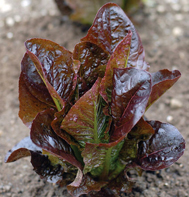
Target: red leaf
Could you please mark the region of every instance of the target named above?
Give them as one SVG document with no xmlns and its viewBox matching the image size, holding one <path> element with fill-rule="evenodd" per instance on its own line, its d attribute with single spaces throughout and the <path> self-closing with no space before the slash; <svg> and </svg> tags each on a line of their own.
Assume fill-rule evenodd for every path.
<svg viewBox="0 0 189 197">
<path fill-rule="evenodd" d="M 114 88 L 112 92 L 112 102 L 111 107 L 112 111 L 112 115 L 116 122 L 116 126 L 115 130 L 112 135 L 111 138 L 112 141 L 118 140 L 119 138 L 122 139 L 127 135 L 140 119 L 143 115 L 145 111 L 146 107 L 151 91 L 151 75 L 147 72 L 146 71 L 133 68 L 127 68 L 125 69 L 114 69 Z"/>
<path fill-rule="evenodd" d="M 173 86 L 176 81 L 180 78 L 181 74 L 178 70 L 170 71 L 166 69 L 162 70 L 161 70 L 155 73 L 152 73 L 152 91 L 148 102 L 147 107 L 148 108 L 165 92 L 171 87 Z"/>
<path fill-rule="evenodd" d="M 66 161 L 80 169 L 82 169 L 82 166 L 80 162 L 76 160 L 75 156 L 73 155 L 71 147 L 61 138 L 56 135 L 53 130 L 51 126 L 51 122 L 53 121 L 55 112 L 57 112 L 53 109 L 48 109 L 44 111 L 39 113 L 38 114 L 32 124 L 31 131 L 30 135 L 33 142 L 33 143 L 52 154 L 59 158 L 60 158 Z"/>
<path fill-rule="evenodd" d="M 100 92 L 101 96 L 103 97 L 106 102 L 111 102 L 111 94 L 113 87 L 113 72 L 114 68 L 125 68 L 128 66 L 127 64 L 130 52 L 130 48 L 132 35 L 131 31 L 129 31 L 128 35 L 123 39 L 115 49 L 109 60 L 107 65 L 106 68 L 105 76 L 103 78 L 101 83 Z"/>
<path fill-rule="evenodd" d="M 108 54 L 102 49 L 98 46 L 92 43 L 88 42 L 82 42 L 78 44 L 75 47 L 73 54 L 73 58 L 80 61 L 81 63 L 78 73 L 79 78 L 78 81 L 79 86 L 79 90 L 82 94 L 91 88 L 93 84 L 94 84 L 98 77 L 103 77 L 105 72 L 105 65 L 106 65 L 109 58 Z"/>
<path fill-rule="evenodd" d="M 155 133 L 149 140 L 140 142 L 139 147 L 138 158 L 136 162 L 142 169 L 147 170 L 158 170 L 169 167 L 171 165 L 175 162 L 183 155 L 185 147 L 185 141 L 180 133 L 175 127 L 171 125 L 166 123 L 162 123 L 158 121 L 149 121 L 148 123 L 152 126 L 155 132 Z"/>
<path fill-rule="evenodd" d="M 132 32 L 132 38 L 130 50 L 130 56 L 128 60 L 128 65 L 134 67 L 136 67 L 142 69 L 147 70 L 149 67 L 144 60 L 145 53 L 139 36 L 133 24 L 132 23 L 121 8 L 117 5 L 113 3 L 108 3 L 99 9 L 99 10 L 94 20 L 93 24 L 89 30 L 87 36 L 86 36 L 80 40 L 85 41 L 91 42 L 101 47 L 102 49 L 110 54 L 112 54 L 112 53 L 120 41 L 128 34 L 129 30 Z"/>
</svg>

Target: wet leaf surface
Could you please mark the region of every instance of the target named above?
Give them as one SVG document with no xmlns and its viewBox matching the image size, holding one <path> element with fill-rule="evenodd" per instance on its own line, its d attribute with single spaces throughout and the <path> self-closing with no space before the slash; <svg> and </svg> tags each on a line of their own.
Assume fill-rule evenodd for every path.
<svg viewBox="0 0 189 197">
<path fill-rule="evenodd" d="M 155 133 L 149 140 L 141 142 L 139 144 L 138 160 L 137 163 L 142 169 L 147 170 L 159 170 L 163 168 L 167 168 L 168 167 L 178 160 L 183 154 L 185 149 L 185 141 L 180 133 L 175 127 L 171 125 L 166 123 L 162 123 L 158 121 L 149 121 L 148 123 L 151 125 L 155 132 Z"/>
</svg>

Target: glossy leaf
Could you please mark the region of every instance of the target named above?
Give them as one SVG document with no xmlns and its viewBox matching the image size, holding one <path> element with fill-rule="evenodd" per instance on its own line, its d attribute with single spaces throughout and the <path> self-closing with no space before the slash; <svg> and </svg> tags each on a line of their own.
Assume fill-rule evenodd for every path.
<svg viewBox="0 0 189 197">
<path fill-rule="evenodd" d="M 110 177 L 108 176 L 110 172 L 110 171 L 114 171 L 116 169 L 117 165 L 117 161 L 119 154 L 124 142 L 123 141 L 113 146 L 109 147 L 104 144 L 96 144 L 86 143 L 85 149 L 82 152 L 82 156 L 84 160 L 85 165 L 84 169 L 84 173 L 90 172 L 93 177 L 101 177 L 101 180 L 106 180 Z"/>
<path fill-rule="evenodd" d="M 124 39 L 123 39 L 115 49 L 109 60 L 107 64 L 105 75 L 102 80 L 101 84 L 100 93 L 101 95 L 107 103 L 110 102 L 111 102 L 111 94 L 113 87 L 113 72 L 114 68 L 125 68 L 128 66 L 127 63 L 130 51 L 130 48 L 132 36 L 132 32 L 130 30 L 128 34 Z"/>
<path fill-rule="evenodd" d="M 71 145 L 75 145 L 79 147 L 78 143 L 75 140 L 74 142 L 74 138 L 67 133 L 67 132 L 60 128 L 62 121 L 66 114 L 65 115 L 65 111 L 64 109 L 59 112 L 57 112 L 54 114 L 54 118 L 52 122 L 51 121 L 51 126 L 53 130 L 55 133 L 69 144 Z"/>
<path fill-rule="evenodd" d="M 106 124 L 108 124 L 108 119 L 109 118 L 104 115 L 102 110 L 97 110 L 100 108 L 99 97 L 99 91 L 100 79 L 98 79 L 90 90 L 85 93 L 72 107 L 62 122 L 62 124 L 61 128 L 71 135 L 79 142 L 82 147 L 84 147 L 86 142 L 93 143 L 99 143 L 103 130 L 106 130 Z"/>
<path fill-rule="evenodd" d="M 5 158 L 5 162 L 13 162 L 19 159 L 24 157 L 29 156 L 31 155 L 31 151 L 36 152 L 42 152 L 42 149 L 37 146 L 31 141 L 30 137 L 27 137 L 23 139 L 8 152 Z"/>
<path fill-rule="evenodd" d="M 76 45 L 73 53 L 73 57 L 75 60 L 79 60 L 81 63 L 80 68 L 78 72 L 79 78 L 79 91 L 83 93 L 90 89 L 98 77 L 103 77 L 105 72 L 105 65 L 106 65 L 109 58 L 107 53 L 102 49 L 98 46 L 92 43 L 88 42 L 82 42 Z"/>
<path fill-rule="evenodd" d="M 64 170 L 62 166 L 58 164 L 56 165 L 52 165 L 50 161 L 47 156 L 35 152 L 31 152 L 31 162 L 34 168 L 34 170 L 41 178 L 46 180 L 51 183 L 58 183 L 63 186 L 68 183 L 67 182 L 67 181 L 63 179 Z"/>
<path fill-rule="evenodd" d="M 52 122 L 54 118 L 54 113 L 57 112 L 53 109 L 48 109 L 44 111 L 39 113 L 38 114 L 32 124 L 31 131 L 30 136 L 31 134 L 31 140 L 38 146 L 52 154 L 62 159 L 79 168 L 80 169 L 82 169 L 82 166 L 80 162 L 76 160 L 76 159 L 73 154 L 72 150 L 69 144 L 68 144 L 61 138 L 56 135 L 53 130 L 51 126 L 51 122 Z"/>
<path fill-rule="evenodd" d="M 143 141 L 139 143 L 137 164 L 143 169 L 146 170 L 158 170 L 169 167 L 171 165 L 175 162 L 181 157 L 184 152 L 185 146 L 185 141 L 180 133 L 175 127 L 171 125 L 166 123 L 162 123 L 158 121 L 149 121 L 148 123 L 152 126 L 155 132 L 155 133 L 149 140 L 145 141 Z"/>
<path fill-rule="evenodd" d="M 51 41 L 42 39 L 36 39 L 33 39 L 26 41 L 26 46 L 27 52 L 33 63 L 36 68 L 36 69 L 46 86 L 52 98 L 56 100 L 59 104 L 61 108 L 64 106 L 64 102 L 61 100 L 69 100 L 70 96 L 74 92 L 76 84 L 76 76 L 73 67 L 73 63 L 74 64 L 71 52 L 70 52 L 59 45 Z"/>
<path fill-rule="evenodd" d="M 131 162 L 135 159 L 137 158 L 138 148 L 138 144 L 140 141 L 144 141 L 149 139 L 154 133 L 154 130 L 142 117 L 139 121 L 132 129 L 128 134 L 126 138 L 123 146 L 120 152 L 119 157 L 122 160 L 126 162 Z"/>
<path fill-rule="evenodd" d="M 23 84 L 24 83 L 27 87 L 30 93 L 40 101 L 47 104 L 51 106 L 55 106 L 55 105 L 50 94 L 43 81 L 41 77 L 37 71 L 31 59 L 27 53 L 25 53 L 21 63 L 21 70 L 20 81 L 21 79 Z"/>
<path fill-rule="evenodd" d="M 170 71 L 166 69 L 150 74 L 152 75 L 152 91 L 147 105 L 147 109 L 151 105 L 165 92 L 171 87 L 173 86 L 176 81 L 180 78 L 181 74 L 178 70 Z"/>
<path fill-rule="evenodd" d="M 46 103 L 41 101 L 34 96 L 30 91 L 24 77 L 22 72 L 19 79 L 19 101 L 20 103 L 19 116 L 23 122 L 27 126 L 30 128 L 33 120 L 38 113 L 39 112 L 44 110 L 50 107 L 53 107 L 53 102 L 51 106 L 49 102 L 48 104 Z M 42 92 L 40 94 L 44 92 L 42 90 Z M 54 107 L 55 109 L 55 106 Z"/>
<path fill-rule="evenodd" d="M 113 3 L 107 3 L 99 10 L 94 20 L 93 24 L 89 30 L 87 36 L 86 36 L 80 40 L 85 41 L 91 42 L 99 46 L 105 51 L 106 51 L 110 54 L 113 54 L 112 53 L 120 41 L 128 34 L 129 30 L 132 32 L 132 39 L 130 49 L 130 55 L 127 62 L 128 66 L 136 67 L 142 69 L 147 70 L 149 67 L 144 60 L 145 53 L 139 36 L 133 24 L 132 23 L 121 8 L 117 5 Z"/>
<path fill-rule="evenodd" d="M 112 140 L 116 140 L 120 138 L 122 139 L 127 135 L 140 119 L 143 115 L 145 111 L 146 107 L 151 91 L 151 77 L 149 73 L 145 71 L 133 68 L 128 68 L 124 69 L 114 69 L 114 77 L 113 81 L 114 87 L 112 93 L 112 102 L 111 106 L 112 116 L 113 118 L 116 122 L 116 127 L 114 132 L 111 136 Z"/>
<path fill-rule="evenodd" d="M 115 196 L 120 196 L 121 194 L 121 192 L 125 192 L 128 193 L 132 191 L 132 188 L 134 184 L 134 182 L 130 180 L 129 179 L 124 173 L 123 170 L 117 177 L 108 184 L 108 187 L 111 188 L 111 189 Z"/>
<path fill-rule="evenodd" d="M 93 179 L 89 176 L 88 175 L 84 175 L 80 185 L 76 186 L 78 185 L 72 186 L 74 185 L 68 185 L 67 187 L 68 191 L 72 196 L 77 197 L 78 197 L 83 194 L 87 194 L 91 191 L 100 191 L 102 187 L 104 187 L 107 183 L 103 181 L 98 181 L 98 182 Z"/>
</svg>

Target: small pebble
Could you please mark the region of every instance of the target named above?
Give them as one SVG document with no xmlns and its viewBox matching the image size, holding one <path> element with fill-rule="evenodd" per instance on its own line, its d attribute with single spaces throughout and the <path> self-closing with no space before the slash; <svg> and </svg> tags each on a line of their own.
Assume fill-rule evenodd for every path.
<svg viewBox="0 0 189 197">
<path fill-rule="evenodd" d="M 7 36 L 8 39 L 12 39 L 13 37 L 13 33 L 12 32 L 8 32 L 6 36 Z"/>
<path fill-rule="evenodd" d="M 183 15 L 181 14 L 176 14 L 175 16 L 175 20 L 178 21 L 182 21 L 183 19 Z"/>
<path fill-rule="evenodd" d="M 31 1 L 29 0 L 22 0 L 21 5 L 23 7 L 28 7 L 31 3 Z"/>
<path fill-rule="evenodd" d="M 173 67 L 172 65 L 172 70 L 178 70 L 178 68 L 175 64 Z"/>
<path fill-rule="evenodd" d="M 167 118 L 167 122 L 171 123 L 173 120 L 173 116 L 169 115 L 170 116 L 167 116 L 166 120 Z"/>
<path fill-rule="evenodd" d="M 9 192 L 11 189 L 11 185 L 1 185 L 0 188 L 0 193 Z"/>
<path fill-rule="evenodd" d="M 21 16 L 19 15 L 15 15 L 14 18 L 15 22 L 20 22 L 21 20 Z"/>
<path fill-rule="evenodd" d="M 174 36 L 179 37 L 177 36 L 182 36 L 183 32 L 183 30 L 179 27 L 174 27 L 172 32 Z"/>
<path fill-rule="evenodd" d="M 2 13 L 4 13 L 12 10 L 12 6 L 13 5 L 2 2 L 0 2 L 1 3 L 0 8 Z"/>
<path fill-rule="evenodd" d="M 156 8 L 158 13 L 164 13 L 165 11 L 165 7 L 162 5 L 158 5 L 157 8 Z"/>
<path fill-rule="evenodd" d="M 183 106 L 182 102 L 178 100 L 173 98 L 174 99 L 171 99 L 170 103 L 170 107 L 173 109 L 177 109 L 182 107 Z"/>
<path fill-rule="evenodd" d="M 164 184 L 164 186 L 169 187 L 169 185 L 166 181 Z"/>
<path fill-rule="evenodd" d="M 7 17 L 6 20 L 6 24 L 9 26 L 13 26 L 15 22 L 14 23 L 14 19 L 11 17 Z"/>
<path fill-rule="evenodd" d="M 188 197 L 188 195 L 184 190 L 180 189 L 179 191 L 178 189 L 177 196 L 180 197 Z"/>
<path fill-rule="evenodd" d="M 181 9 L 181 8 L 180 4 L 172 4 L 172 9 L 175 11 L 180 11 Z"/>
<path fill-rule="evenodd" d="M 182 8 L 184 12 L 189 12 L 189 6 L 187 5 Z"/>
</svg>

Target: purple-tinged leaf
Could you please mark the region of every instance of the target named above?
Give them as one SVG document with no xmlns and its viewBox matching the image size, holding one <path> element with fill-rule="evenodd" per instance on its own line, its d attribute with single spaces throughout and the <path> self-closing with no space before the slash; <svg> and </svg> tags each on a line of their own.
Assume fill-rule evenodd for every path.
<svg viewBox="0 0 189 197">
<path fill-rule="evenodd" d="M 143 141 L 148 139 L 154 134 L 154 130 L 151 125 L 149 125 L 142 117 L 137 124 L 133 127 L 131 131 L 130 131 L 125 139 L 124 144 L 120 152 L 119 157 L 122 160 L 126 162 L 130 162 L 137 158 L 138 146 L 139 141 Z"/>
<path fill-rule="evenodd" d="M 132 31 L 132 38 L 130 50 L 130 55 L 128 59 L 127 63 L 129 66 L 136 67 L 141 69 L 148 70 L 149 67 L 144 60 L 145 53 L 139 36 L 133 24 L 132 23 L 121 8 L 117 5 L 113 3 L 108 3 L 101 7 L 96 16 L 94 20 L 93 24 L 89 30 L 87 36 L 86 36 L 80 40 L 85 41 L 91 42 L 99 46 L 105 51 L 106 51 L 110 54 L 113 54 L 112 53 L 120 41 L 128 34 L 129 30 Z"/>
<path fill-rule="evenodd" d="M 185 147 L 185 141 L 180 133 L 175 127 L 171 125 L 166 123 L 162 123 L 158 121 L 149 121 L 148 123 L 152 126 L 155 132 L 155 133 L 150 139 L 146 141 L 142 141 L 139 143 L 138 152 L 138 157 L 136 162 L 142 169 L 147 170 L 158 170 L 169 167 L 171 165 L 175 162 L 183 155 Z"/>
<path fill-rule="evenodd" d="M 115 197 L 114 193 L 112 192 L 110 188 L 103 188 L 98 192 L 94 192 L 92 191 L 89 193 L 90 197 Z"/>
<path fill-rule="evenodd" d="M 31 151 L 36 152 L 42 152 L 42 149 L 37 146 L 31 141 L 30 137 L 27 137 L 23 139 L 8 152 L 5 158 L 5 162 L 7 163 L 8 162 L 13 162 L 23 157 L 26 157 L 31 155 Z"/>
<path fill-rule="evenodd" d="M 38 114 L 32 124 L 31 131 L 30 136 L 31 134 L 31 139 L 33 143 L 55 156 L 66 161 L 71 164 L 80 169 L 82 169 L 82 166 L 80 162 L 76 160 L 76 159 L 69 144 L 61 138 L 55 134 L 51 126 L 51 124 L 54 119 L 54 115 L 56 111 L 53 109 L 48 109 L 44 111 L 39 113 Z"/>
<path fill-rule="evenodd" d="M 58 164 L 56 165 L 52 165 L 50 161 L 46 155 L 43 155 L 39 153 L 33 152 L 31 152 L 31 162 L 34 168 L 34 170 L 39 176 L 40 174 L 40 178 L 44 179 L 51 183 L 55 183 L 60 185 L 63 186 L 70 182 L 71 181 L 73 181 L 69 179 L 68 181 L 63 174 L 64 174 L 64 170 L 62 166 Z"/>
<path fill-rule="evenodd" d="M 100 177 L 101 180 L 107 180 L 109 177 L 109 173 L 113 171 L 118 167 L 117 164 L 117 160 L 119 156 L 120 151 L 123 145 L 124 141 L 121 142 L 113 145 L 104 143 L 96 144 L 86 143 L 86 145 L 83 151 L 82 152 L 82 156 L 85 164 L 84 169 L 84 174 L 90 172 L 90 174 L 94 177 Z M 110 146 L 112 147 L 107 146 L 107 145 L 112 145 Z"/>
<path fill-rule="evenodd" d="M 151 91 L 151 75 L 147 72 L 143 70 L 132 68 L 127 68 L 125 69 L 114 69 L 114 77 L 113 81 L 114 87 L 112 93 L 112 101 L 111 105 L 112 115 L 113 118 L 116 122 L 116 127 L 111 137 L 112 142 L 119 139 L 123 139 L 127 135 L 140 119 L 143 115 L 145 111 L 146 107 Z"/>
<path fill-rule="evenodd" d="M 96 144 L 86 143 L 85 148 L 82 152 L 82 156 L 85 164 L 84 169 L 84 174 L 88 173 L 89 171 L 95 178 L 95 176 L 97 177 L 102 174 L 102 173 L 104 166 L 106 156 L 108 149 L 108 148 L 100 146 L 99 146 Z"/>
<path fill-rule="evenodd" d="M 142 141 L 149 139 L 155 132 L 151 125 L 146 121 L 145 121 L 143 117 L 142 117 L 132 129 L 129 133 L 128 136 L 129 139 L 133 139 L 134 138 L 138 140 L 139 141 L 144 140 Z"/>
<path fill-rule="evenodd" d="M 173 86 L 176 81 L 180 78 L 181 74 L 178 70 L 170 71 L 166 69 L 150 74 L 152 75 L 152 91 L 147 105 L 147 109 L 149 107 L 163 94 L 171 87 Z"/>
<path fill-rule="evenodd" d="M 116 178 L 109 182 L 108 186 L 107 184 L 108 188 L 110 188 L 111 189 L 115 196 L 120 196 L 120 192 L 125 192 L 127 193 L 132 191 L 132 188 L 134 184 L 134 182 L 130 180 L 127 176 L 127 174 L 126 176 L 123 170 Z"/>
<path fill-rule="evenodd" d="M 26 124 L 30 129 L 33 120 L 38 113 L 39 112 L 44 110 L 48 108 L 53 106 L 52 104 L 52 106 L 48 104 L 43 102 L 38 99 L 32 94 L 28 88 L 27 83 L 26 84 L 23 75 L 23 73 L 21 73 L 19 80 L 19 101 L 20 103 L 19 116 L 25 125 Z M 43 93 L 43 92 L 44 91 L 40 92 Z"/>
<path fill-rule="evenodd" d="M 78 72 L 79 82 L 78 80 L 79 87 L 79 91 L 83 93 L 90 89 L 97 79 L 99 77 L 103 77 L 105 72 L 105 65 L 106 65 L 109 58 L 107 53 L 102 50 L 101 48 L 94 44 L 89 42 L 82 42 L 78 44 L 75 47 L 73 54 L 73 58 L 80 61 L 81 63 L 80 68 Z"/>
<path fill-rule="evenodd" d="M 65 115 L 65 111 L 64 109 L 59 112 L 56 112 L 54 115 L 54 119 L 51 123 L 51 126 L 54 132 L 60 137 L 65 140 L 68 144 L 77 146 L 78 147 L 79 147 L 78 143 L 74 141 L 74 140 L 67 132 L 60 128 L 62 121 L 66 114 Z"/>
<path fill-rule="evenodd" d="M 100 141 L 100 138 L 103 137 L 102 135 L 106 129 L 106 125 L 108 126 L 109 122 L 108 117 L 104 115 L 102 109 L 98 109 L 102 107 L 101 106 L 99 91 L 100 82 L 101 82 L 100 78 L 99 77 L 91 89 L 84 94 L 72 107 L 69 111 L 65 118 L 63 119 L 61 127 L 64 130 L 76 139 L 82 147 L 84 147 L 86 142 L 93 143 L 97 143 L 97 145 Z"/>
<path fill-rule="evenodd" d="M 98 181 L 98 182 L 93 179 L 89 176 L 88 175 L 84 175 L 82 180 L 80 184 L 76 185 L 68 185 L 67 187 L 68 191 L 72 196 L 77 197 L 78 197 L 83 194 L 87 194 L 91 191 L 100 191 L 102 187 L 104 187 L 107 183 L 103 181 Z"/>
<path fill-rule="evenodd" d="M 127 66 L 128 57 L 129 57 L 131 41 L 132 37 L 132 33 L 133 32 L 129 31 L 128 35 L 123 39 L 115 49 L 112 55 L 111 55 L 107 65 L 105 75 L 102 80 L 101 83 L 100 93 L 101 95 L 107 103 L 110 102 L 111 102 L 111 94 L 113 87 L 113 72 L 114 68 L 126 68 Z"/>
<path fill-rule="evenodd" d="M 72 57 L 72 53 L 67 50 L 59 45 L 51 41 L 42 39 L 36 39 L 33 39 L 26 41 L 26 46 L 27 52 L 33 63 L 36 68 L 36 69 L 46 86 L 48 90 L 56 105 L 59 111 L 63 108 L 65 104 L 64 101 L 66 101 L 70 99 L 70 97 L 74 92 L 77 80 L 75 71 L 74 70 L 74 62 Z"/>
<path fill-rule="evenodd" d="M 27 53 L 26 52 L 21 62 L 21 68 L 20 81 L 21 79 L 23 84 L 24 83 L 27 87 L 31 94 L 38 99 L 38 100 L 51 106 L 55 106 L 55 105 L 50 94 L 43 81 L 36 69 L 31 59 Z"/>
<path fill-rule="evenodd" d="M 65 183 L 69 183 L 74 180 L 74 178 L 72 175 L 73 179 L 73 180 L 70 180 L 71 176 L 71 173 L 69 178 L 62 180 L 62 174 L 64 173 L 64 169 L 59 165 L 52 165 L 50 161 L 47 156 L 43 155 L 42 154 L 42 149 L 37 146 L 31 141 L 30 137 L 27 137 L 22 140 L 14 147 L 8 152 L 5 158 L 5 162 L 7 163 L 9 162 L 13 162 L 19 159 L 24 157 L 31 156 L 31 162 L 34 168 L 34 171 L 41 176 L 41 178 L 45 179 L 49 182 L 58 183 L 61 185 L 65 185 Z"/>
</svg>

